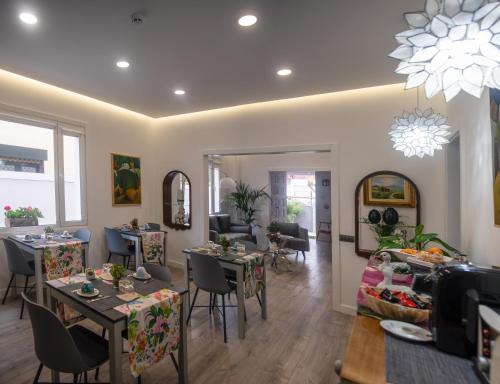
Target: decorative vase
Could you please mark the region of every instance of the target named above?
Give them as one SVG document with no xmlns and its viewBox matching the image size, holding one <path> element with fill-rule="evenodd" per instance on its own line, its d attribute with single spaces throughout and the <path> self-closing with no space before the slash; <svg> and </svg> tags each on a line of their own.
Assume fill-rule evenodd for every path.
<svg viewBox="0 0 500 384">
<path fill-rule="evenodd" d="M 116 277 L 113 276 L 113 288 L 119 289 L 117 288 L 119 288 L 119 284 L 120 278 Z"/>
<path fill-rule="evenodd" d="M 382 217 L 384 222 L 388 225 L 396 225 L 399 221 L 399 215 L 397 211 L 393 208 L 389 207 L 383 213 Z"/>
<path fill-rule="evenodd" d="M 38 226 L 38 218 L 5 218 L 5 226 L 8 227 L 14 227 L 33 226 Z"/>
<path fill-rule="evenodd" d="M 368 216 L 368 219 L 370 223 L 374 224 L 378 224 L 381 220 L 381 215 L 379 211 L 375 209 L 373 209 L 369 212 Z"/>
</svg>

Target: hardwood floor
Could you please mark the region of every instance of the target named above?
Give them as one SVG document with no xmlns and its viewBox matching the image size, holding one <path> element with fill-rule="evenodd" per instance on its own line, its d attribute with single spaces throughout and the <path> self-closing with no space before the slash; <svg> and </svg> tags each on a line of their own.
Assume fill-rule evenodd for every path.
<svg viewBox="0 0 500 384">
<path fill-rule="evenodd" d="M 246 305 L 248 317 L 246 339 L 241 341 L 237 335 L 236 307 L 228 309 L 228 344 L 223 344 L 222 317 L 217 313 L 210 317 L 206 308 L 194 309 L 188 332 L 188 348 L 189 382 L 221 384 L 237 383 L 260 384 L 273 383 L 314 384 L 339 383 L 334 370 L 334 361 L 343 357 L 353 318 L 333 311 L 332 306 L 332 290 L 330 244 L 311 240 L 312 250 L 303 264 L 301 255 L 292 272 L 275 272 L 268 268 L 268 320 L 262 320 L 257 299 L 248 300 Z M 39 363 L 34 353 L 30 322 L 26 314 L 24 320 L 18 320 L 20 299 L 15 299 L 0 307 L 0 383 L 31 383 Z M 169 358 L 160 363 L 143 374 L 143 383 L 176 383 L 178 378 Z M 131 383 L 126 356 L 124 354 L 123 363 L 125 382 Z M 174 281 L 182 282 L 182 271 L 173 269 Z M 109 380 L 107 364 L 100 375 L 102 381 Z M 41 381 L 50 381 L 50 372 L 44 368 Z M 198 303 L 208 302 L 208 296 L 200 293 Z M 85 325 L 96 330 L 101 330 L 89 321 L 84 321 Z M 62 375 L 62 381 L 71 382 L 69 375 Z M 232 301 L 236 300 L 233 294 Z"/>
</svg>

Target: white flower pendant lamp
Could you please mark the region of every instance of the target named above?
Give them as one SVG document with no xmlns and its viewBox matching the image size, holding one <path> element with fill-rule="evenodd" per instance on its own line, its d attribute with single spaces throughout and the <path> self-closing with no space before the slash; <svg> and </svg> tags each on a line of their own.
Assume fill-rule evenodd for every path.
<svg viewBox="0 0 500 384">
<path fill-rule="evenodd" d="M 405 17 L 410 29 L 395 35 L 396 39 L 401 45 L 388 56 L 401 61 L 395 73 L 408 75 L 406 90 L 424 84 L 427 98 L 431 98 L 442 90 L 447 102 L 462 90 L 476 97 L 480 97 L 484 86 L 500 89 L 500 2 L 485 0 L 426 0 L 425 12 L 407 13 Z"/>
<path fill-rule="evenodd" d="M 417 107 L 413 112 L 409 113 L 405 111 L 402 116 L 396 117 L 390 129 L 389 133 L 394 149 L 402 151 L 406 157 L 418 156 L 422 158 L 426 155 L 433 157 L 435 150 L 441 150 L 443 144 L 449 143 L 448 137 L 451 133 L 449 130 L 450 126 L 447 123 L 447 118 L 429 109 L 423 112 L 418 108 L 418 87 L 417 89 Z"/>
</svg>

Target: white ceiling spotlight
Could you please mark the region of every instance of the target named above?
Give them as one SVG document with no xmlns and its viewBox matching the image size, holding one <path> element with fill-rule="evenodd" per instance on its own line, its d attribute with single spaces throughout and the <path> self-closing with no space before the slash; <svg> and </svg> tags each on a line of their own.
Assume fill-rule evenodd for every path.
<svg viewBox="0 0 500 384">
<path fill-rule="evenodd" d="M 124 60 L 120 60 L 116 62 L 116 66 L 123 69 L 127 68 L 131 65 L 130 64 L 128 61 Z"/>
<path fill-rule="evenodd" d="M 185 95 L 186 93 L 187 92 L 183 89 L 175 89 L 174 92 L 175 95 Z"/>
<path fill-rule="evenodd" d="M 243 27 L 249 27 L 254 25 L 257 21 L 258 20 L 256 16 L 251 14 L 250 14 L 242 16 L 238 20 L 238 24 Z"/>
<path fill-rule="evenodd" d="M 289 68 L 282 68 L 278 70 L 276 72 L 278 76 L 282 76 L 283 77 L 288 76 L 292 74 L 292 70 Z"/>
<path fill-rule="evenodd" d="M 19 14 L 19 18 L 23 23 L 31 25 L 37 24 L 38 20 L 38 18 L 32 13 L 27 12 L 23 12 Z"/>
<path fill-rule="evenodd" d="M 417 107 L 413 112 L 409 113 L 405 111 L 402 116 L 396 117 L 392 126 L 389 132 L 390 138 L 394 142 L 393 147 L 397 150 L 402 151 L 406 157 L 418 156 L 422 158 L 426 155 L 433 157 L 434 151 L 442 149 L 442 145 L 449 143 L 448 137 L 450 133 L 446 118 L 430 109 L 423 112 Z"/>
<path fill-rule="evenodd" d="M 488 0 L 426 0 L 425 12 L 407 13 L 405 17 L 410 29 L 395 35 L 396 39 L 401 45 L 388 56 L 402 61 L 394 72 L 408 76 L 406 87 L 408 89 L 424 84 L 427 98 L 431 98 L 442 90 L 447 101 L 451 100 L 462 90 L 476 97 L 480 97 L 484 86 L 500 89 L 500 2 Z"/>
</svg>

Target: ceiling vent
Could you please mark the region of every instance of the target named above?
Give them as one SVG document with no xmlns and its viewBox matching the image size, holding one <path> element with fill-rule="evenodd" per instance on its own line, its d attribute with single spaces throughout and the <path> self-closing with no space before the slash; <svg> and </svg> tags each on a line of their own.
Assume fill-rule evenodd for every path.
<svg viewBox="0 0 500 384">
<path fill-rule="evenodd" d="M 143 23 L 145 18 L 143 13 L 137 12 L 135 13 L 133 13 L 130 17 L 132 24 L 139 25 Z"/>
</svg>

